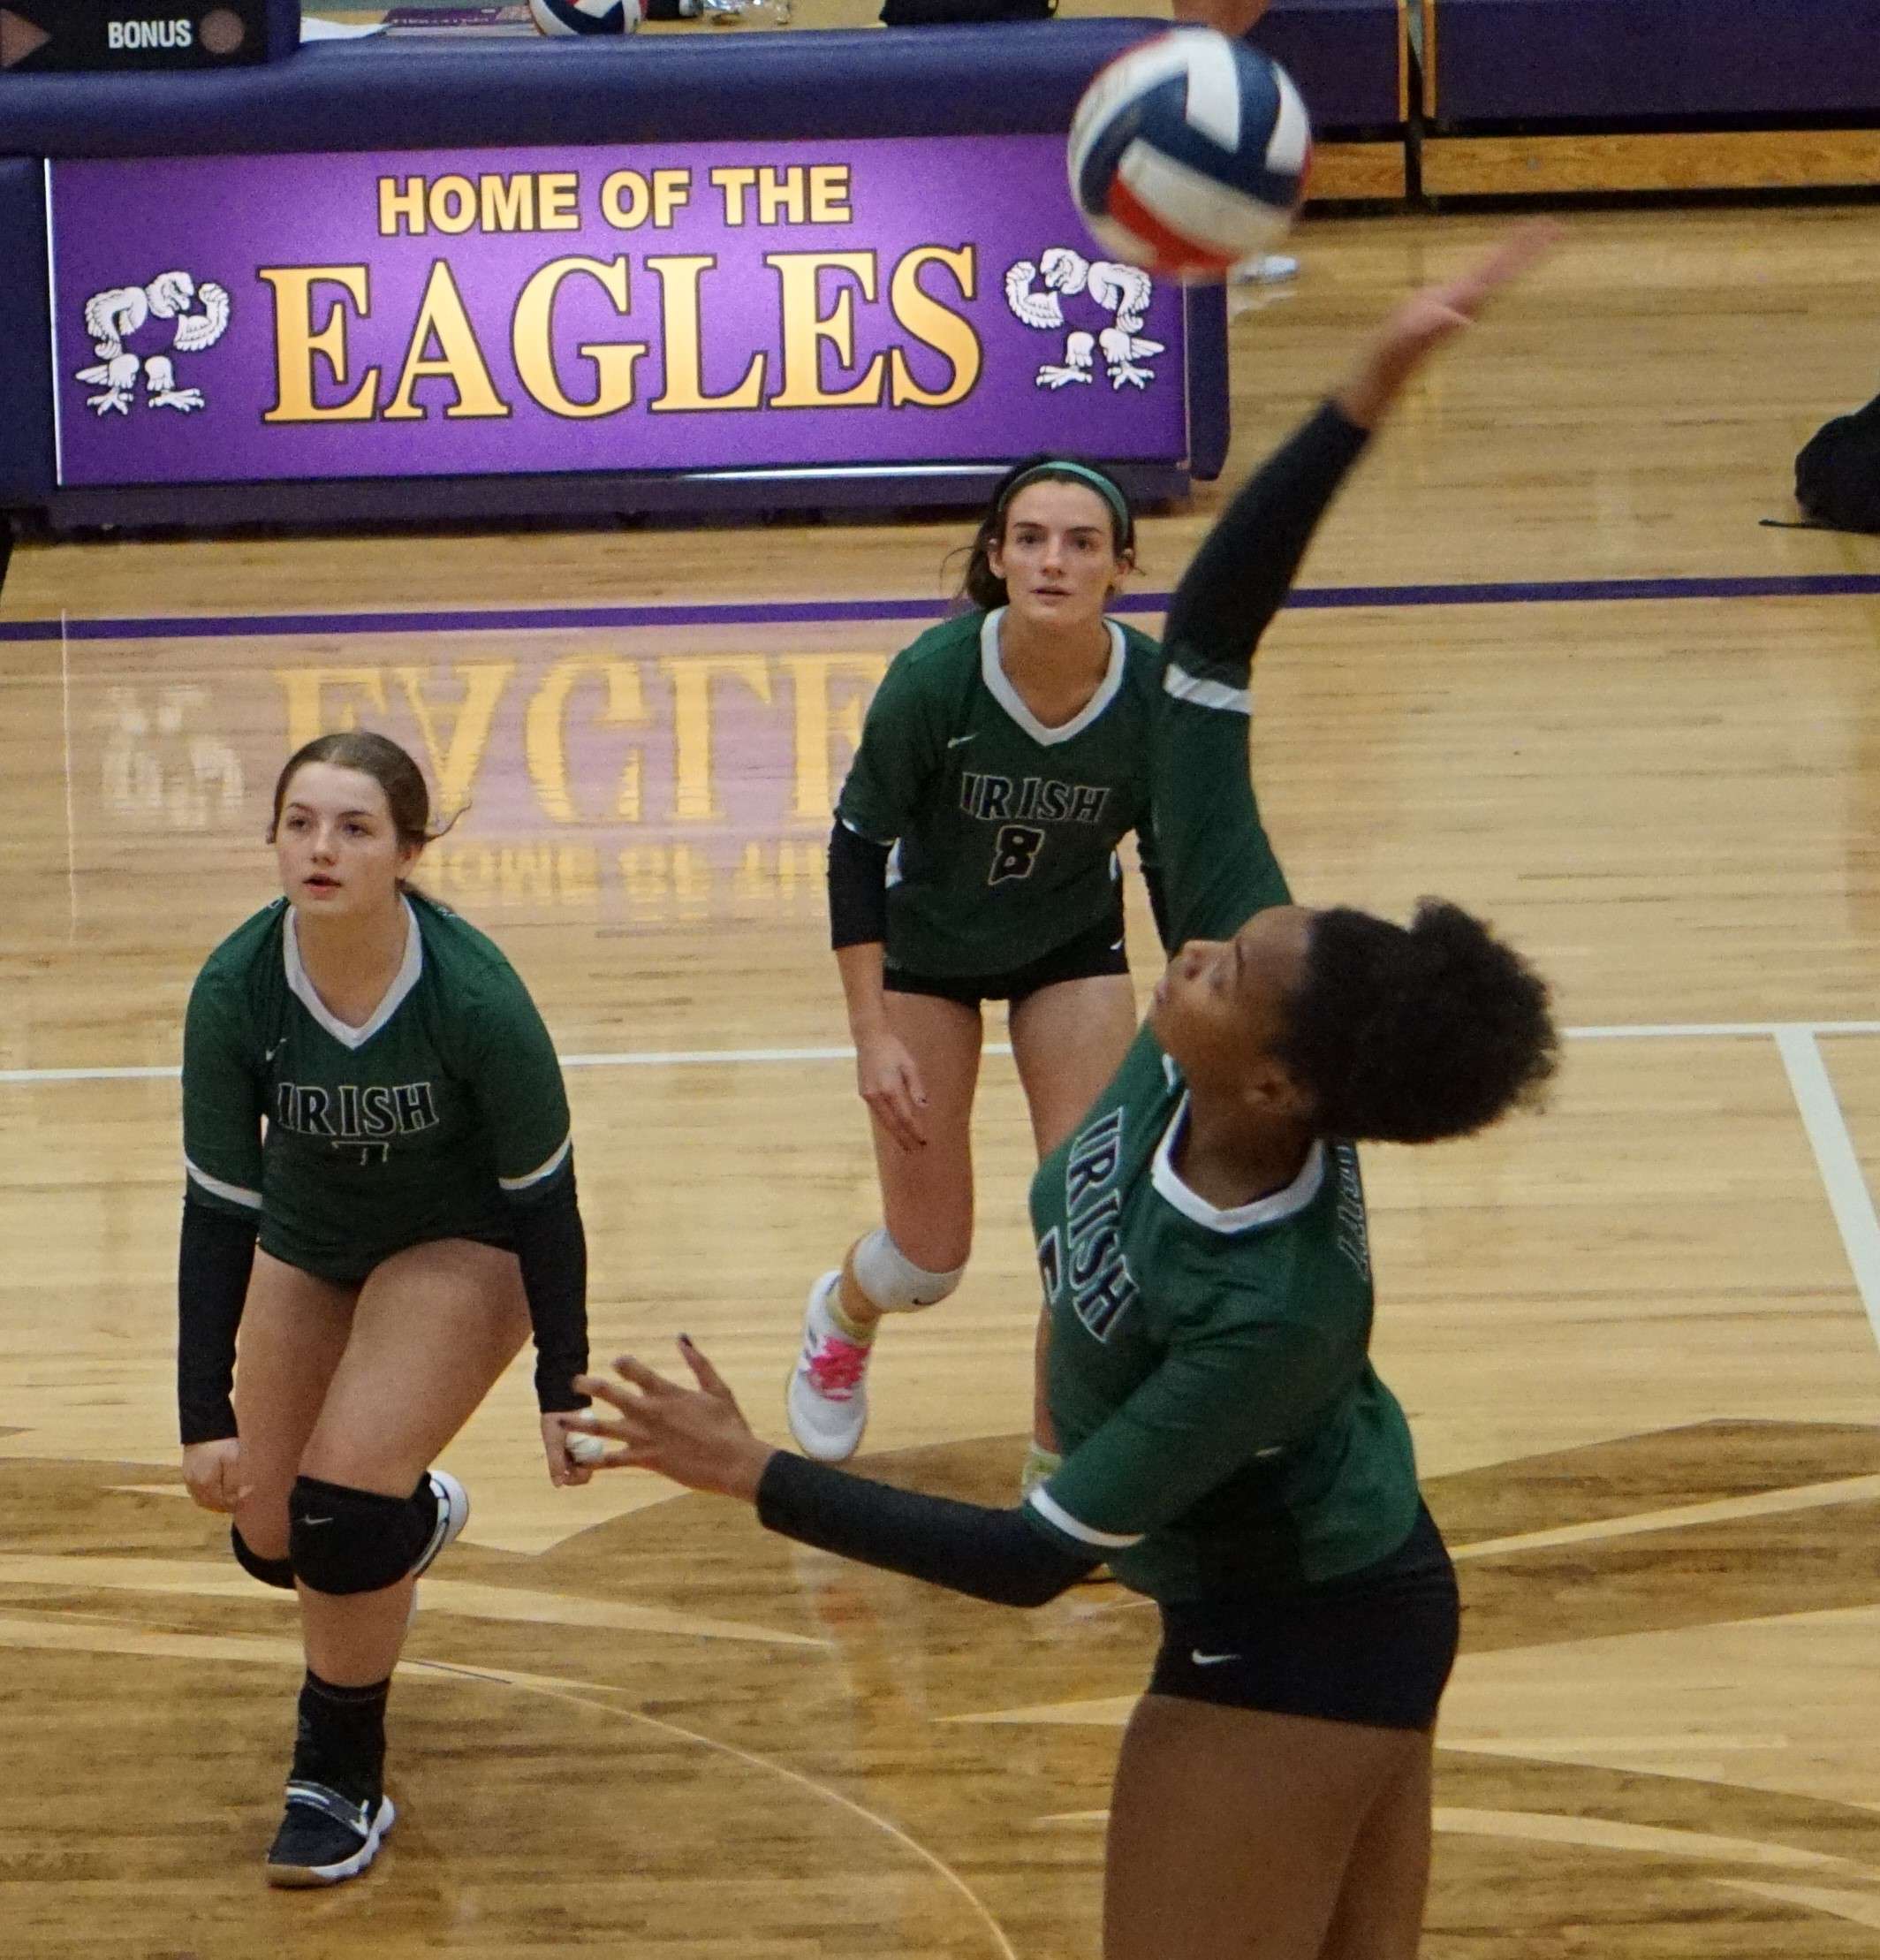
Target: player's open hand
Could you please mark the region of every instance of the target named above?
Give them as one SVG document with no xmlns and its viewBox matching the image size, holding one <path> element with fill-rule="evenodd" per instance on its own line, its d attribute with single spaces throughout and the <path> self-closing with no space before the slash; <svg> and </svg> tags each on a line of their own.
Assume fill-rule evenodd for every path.
<svg viewBox="0 0 1880 1960">
<path fill-rule="evenodd" d="M 182 1458 L 182 1472 L 189 1496 L 201 1508 L 216 1513 L 232 1514 L 247 1493 L 241 1482 L 239 1439 L 231 1437 L 185 1447 Z"/>
<path fill-rule="evenodd" d="M 699 1386 L 691 1390 L 666 1379 L 630 1355 L 615 1360 L 620 1380 L 598 1376 L 579 1377 L 574 1386 L 615 1411 L 611 1417 L 598 1409 L 561 1418 L 570 1431 L 599 1437 L 618 1445 L 599 1459 L 595 1468 L 641 1467 L 653 1470 L 689 1488 L 752 1500 L 772 1450 L 753 1434 L 732 1394 L 706 1357 L 682 1334 L 678 1347 Z"/>
</svg>

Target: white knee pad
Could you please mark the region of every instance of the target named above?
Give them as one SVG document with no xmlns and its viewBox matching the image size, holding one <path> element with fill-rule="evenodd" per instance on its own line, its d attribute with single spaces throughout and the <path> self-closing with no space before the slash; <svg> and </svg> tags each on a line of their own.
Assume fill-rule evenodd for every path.
<svg viewBox="0 0 1880 1960">
<path fill-rule="evenodd" d="M 964 1265 L 950 1272 L 934 1273 L 911 1263 L 884 1227 L 879 1227 L 858 1242 L 851 1253 L 851 1271 L 864 1295 L 883 1313 L 916 1310 L 936 1304 L 957 1289 L 965 1270 Z"/>
</svg>

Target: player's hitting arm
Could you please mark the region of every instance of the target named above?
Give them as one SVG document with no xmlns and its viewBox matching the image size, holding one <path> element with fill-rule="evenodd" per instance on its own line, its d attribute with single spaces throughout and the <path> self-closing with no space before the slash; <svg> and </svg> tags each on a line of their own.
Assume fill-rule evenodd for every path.
<svg viewBox="0 0 1880 1960">
<path fill-rule="evenodd" d="M 1249 776 L 1250 674 L 1255 647 L 1283 603 L 1317 524 L 1367 442 L 1367 432 L 1329 402 L 1314 414 L 1238 492 L 1201 546 L 1173 596 L 1162 640 L 1164 669 L 1151 732 L 1150 775 L 1155 830 L 1164 885 L 1164 938 L 1171 951 L 1193 938 L 1230 937 L 1255 911 L 1288 901 L 1288 889 L 1260 820 Z"/>
<path fill-rule="evenodd" d="M 1490 298 L 1552 247 L 1559 227 L 1545 222 L 1521 226 L 1475 268 L 1453 282 L 1419 292 L 1397 308 L 1372 338 L 1348 378 L 1240 490 L 1203 543 L 1172 597 L 1163 640 L 1165 665 L 1151 760 L 1155 817 L 1167 885 L 1171 942 L 1230 934 L 1261 907 L 1286 901 L 1286 889 L 1258 818 L 1247 768 L 1248 687 L 1255 649 L 1285 600 L 1317 526 L 1368 437 L 1434 350 L 1469 325 Z"/>
</svg>

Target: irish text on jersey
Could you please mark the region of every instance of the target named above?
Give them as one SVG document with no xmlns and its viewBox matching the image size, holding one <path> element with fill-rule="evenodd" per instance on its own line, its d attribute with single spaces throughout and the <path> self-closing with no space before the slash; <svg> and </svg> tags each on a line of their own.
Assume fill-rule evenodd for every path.
<svg viewBox="0 0 1880 1960">
<path fill-rule="evenodd" d="M 343 1083 L 335 1088 L 281 1082 L 277 1088 L 274 1119 L 284 1130 L 346 1143 L 378 1143 L 414 1134 L 436 1125 L 439 1120 L 430 1081 L 394 1085 Z"/>
<path fill-rule="evenodd" d="M 1125 1111 L 1119 1105 L 1078 1134 L 1065 1162 L 1065 1227 L 1069 1242 L 1061 1263 L 1055 1227 L 1038 1250 L 1047 1294 L 1055 1297 L 1060 1279 L 1068 1279 L 1073 1311 L 1095 1339 L 1104 1342 L 1139 1293 L 1122 1245 L 1120 1172 Z"/>
<path fill-rule="evenodd" d="M 1111 792 L 1109 786 L 1084 785 L 1031 775 L 1017 780 L 1004 775 L 963 771 L 960 783 L 960 808 L 967 816 L 982 821 L 1059 821 L 1091 824 L 1098 824 Z"/>
</svg>

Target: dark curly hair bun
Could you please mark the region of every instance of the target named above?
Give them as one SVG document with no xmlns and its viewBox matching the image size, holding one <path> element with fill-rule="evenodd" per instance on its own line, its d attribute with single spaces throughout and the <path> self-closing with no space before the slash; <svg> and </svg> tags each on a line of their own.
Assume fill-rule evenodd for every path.
<svg viewBox="0 0 1880 1960">
<path fill-rule="evenodd" d="M 1415 1143 L 1467 1136 L 1520 1105 L 1536 1104 L 1558 1060 L 1547 985 L 1516 952 L 1493 937 L 1482 922 L 1452 903 L 1424 898 L 1407 929 L 1353 908 L 1331 908 L 1313 917 L 1304 982 L 1289 1003 L 1288 1027 L 1275 1048 L 1280 1061 L 1315 1100 L 1317 1129 L 1330 1136 Z"/>
</svg>

